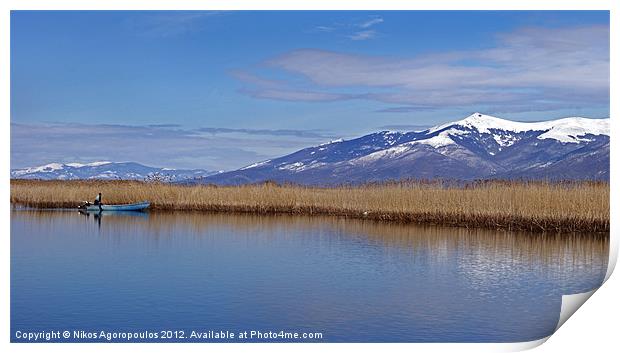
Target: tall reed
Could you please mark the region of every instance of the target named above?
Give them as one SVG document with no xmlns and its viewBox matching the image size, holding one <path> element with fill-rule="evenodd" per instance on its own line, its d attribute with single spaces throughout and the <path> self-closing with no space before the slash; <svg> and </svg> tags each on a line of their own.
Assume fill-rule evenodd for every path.
<svg viewBox="0 0 620 353">
<path fill-rule="evenodd" d="M 205 185 L 187 186 L 162 183 L 150 183 L 126 181 L 39 181 L 11 180 L 11 204 L 42 208 L 76 207 L 81 200 L 93 200 L 98 191 L 102 193 L 104 203 L 112 204 L 129 203 L 148 200 L 154 210 L 196 210 L 226 212 L 309 214 L 331 215 L 399 222 L 412 222 L 471 227 L 496 228 L 520 230 L 566 232 L 609 232 L 609 184 L 602 182 L 575 182 L 565 183 L 543 182 L 481 182 L 462 185 L 452 184 L 411 182 L 325 188 L 288 185 L 265 184 L 221 187 Z"/>
</svg>

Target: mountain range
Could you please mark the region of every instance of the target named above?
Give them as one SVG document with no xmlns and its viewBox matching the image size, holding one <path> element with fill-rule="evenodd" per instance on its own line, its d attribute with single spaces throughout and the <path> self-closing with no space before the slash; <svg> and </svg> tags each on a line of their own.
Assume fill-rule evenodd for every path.
<svg viewBox="0 0 620 353">
<path fill-rule="evenodd" d="M 94 179 L 103 180 L 157 180 L 171 182 L 176 182 L 186 180 L 198 180 L 203 177 L 217 173 L 200 169 L 177 169 L 150 167 L 134 162 L 118 162 L 100 161 L 86 164 L 78 163 L 52 163 L 41 166 L 29 168 L 15 169 L 11 169 L 11 178 L 18 179 L 66 180 Z"/>
<path fill-rule="evenodd" d="M 212 172 L 201 169 L 181 170 L 149 167 L 136 163 L 93 162 L 88 164 L 70 163 L 53 163 L 38 167 L 11 170 L 11 178 L 40 179 L 124 179 L 145 180 L 157 178 L 172 182 L 231 185 L 269 181 L 310 185 L 354 184 L 406 179 L 450 179 L 454 180 L 497 179 L 604 180 L 609 180 L 610 166 L 610 120 L 574 117 L 538 122 L 515 122 L 475 112 L 464 119 L 417 131 L 381 131 L 350 140 L 337 140 L 300 150 L 284 156 L 258 162 L 240 169 L 226 172 Z"/>
<path fill-rule="evenodd" d="M 444 124 L 420 131 L 403 132 L 393 131 L 381 131 L 350 140 L 338 140 L 301 150 L 285 156 L 256 163 L 237 170 L 210 176 L 200 181 L 205 183 L 226 184 L 254 183 L 269 180 L 281 183 L 286 182 L 314 185 L 352 184 L 404 179 L 450 179 L 465 180 L 493 178 L 498 179 L 572 179 L 609 180 L 609 119 L 593 119 L 573 117 L 541 122 L 516 122 L 479 113 L 475 113 L 461 120 Z"/>
</svg>

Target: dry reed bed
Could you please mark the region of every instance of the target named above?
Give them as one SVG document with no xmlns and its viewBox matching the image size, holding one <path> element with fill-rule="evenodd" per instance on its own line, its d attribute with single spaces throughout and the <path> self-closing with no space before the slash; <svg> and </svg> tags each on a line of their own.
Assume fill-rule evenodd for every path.
<svg viewBox="0 0 620 353">
<path fill-rule="evenodd" d="M 191 210 L 269 214 L 277 213 L 331 215 L 387 221 L 438 224 L 456 226 L 535 231 L 572 232 L 596 232 L 608 236 L 609 228 L 609 183 L 489 182 L 463 186 L 448 186 L 436 183 L 417 183 L 370 185 L 355 187 L 322 188 L 294 186 L 280 186 L 269 184 L 222 187 L 208 186 L 185 186 L 168 184 L 119 181 L 37 181 L 11 180 L 11 203 L 31 207 L 43 208 L 74 207 L 82 200 L 92 200 L 98 192 L 102 192 L 104 203 L 128 203 L 149 200 L 154 210 Z"/>
</svg>

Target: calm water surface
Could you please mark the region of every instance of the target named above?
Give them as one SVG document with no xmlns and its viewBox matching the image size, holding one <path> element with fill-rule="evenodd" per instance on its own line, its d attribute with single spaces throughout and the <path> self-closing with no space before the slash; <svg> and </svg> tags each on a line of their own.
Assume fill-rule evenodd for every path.
<svg viewBox="0 0 620 353">
<path fill-rule="evenodd" d="M 101 218 L 66 211 L 17 211 L 11 212 L 11 326 L 13 342 L 17 331 L 83 330 L 87 332 L 134 332 L 176 330 L 184 332 L 183 342 L 205 340 L 188 338 L 189 332 L 230 331 L 321 333 L 323 338 L 305 341 L 338 342 L 504 342 L 533 340 L 552 334 L 558 320 L 562 295 L 587 291 L 600 286 L 607 268 L 608 242 L 581 236 L 545 236 L 519 233 L 389 224 L 336 218 L 275 216 L 218 215 L 197 213 L 104 214 Z"/>
</svg>

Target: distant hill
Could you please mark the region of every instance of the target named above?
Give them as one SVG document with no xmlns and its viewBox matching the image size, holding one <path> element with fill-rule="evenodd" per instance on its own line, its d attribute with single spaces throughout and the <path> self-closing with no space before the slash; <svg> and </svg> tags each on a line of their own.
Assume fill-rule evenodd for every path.
<svg viewBox="0 0 620 353">
<path fill-rule="evenodd" d="M 200 178 L 215 174 L 216 172 L 209 171 L 201 169 L 189 169 L 191 170 L 150 167 L 138 163 L 130 162 L 115 162 L 101 161 L 86 164 L 76 163 L 52 163 L 36 167 L 17 169 L 11 169 L 11 178 L 16 179 L 68 180 L 94 179 L 101 180 L 155 180 L 168 181 L 172 182 Z"/>
</svg>

